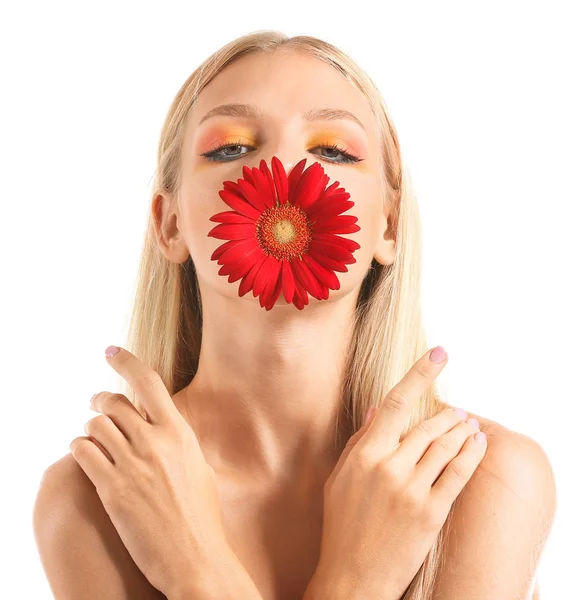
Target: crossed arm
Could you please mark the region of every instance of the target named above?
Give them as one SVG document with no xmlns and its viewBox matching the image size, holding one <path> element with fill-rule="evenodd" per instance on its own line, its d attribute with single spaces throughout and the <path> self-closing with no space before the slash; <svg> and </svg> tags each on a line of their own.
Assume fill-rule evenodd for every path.
<svg viewBox="0 0 587 600">
<path fill-rule="evenodd" d="M 537 600 L 538 595 L 530 596 L 540 556 L 551 528 L 556 508 L 556 494 L 553 472 L 547 457 L 541 447 L 529 437 L 506 430 L 494 435 L 488 432 L 488 447 L 485 457 L 457 500 L 447 542 L 446 554 L 434 588 L 433 600 Z M 59 600 L 83 597 L 89 600 L 137 598 L 162 600 L 166 597 L 152 587 L 133 562 L 104 511 L 93 487 L 72 457 L 67 455 L 47 471 L 37 496 L 34 515 L 35 536 L 41 560 L 55 598 Z M 303 600 L 346 600 L 360 597 L 360 590 L 337 590 L 320 588 L 321 582 L 313 582 L 312 591 L 307 593 Z M 206 599 L 225 597 L 211 592 Z"/>
</svg>

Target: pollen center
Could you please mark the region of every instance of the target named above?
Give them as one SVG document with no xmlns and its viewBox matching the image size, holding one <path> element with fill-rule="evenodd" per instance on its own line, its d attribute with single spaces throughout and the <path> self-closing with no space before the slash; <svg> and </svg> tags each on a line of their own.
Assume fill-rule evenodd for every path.
<svg viewBox="0 0 587 600">
<path fill-rule="evenodd" d="M 279 260 L 289 260 L 294 257 L 300 257 L 307 252 L 312 237 L 311 227 L 305 212 L 297 207 L 288 203 L 269 208 L 261 215 L 256 227 L 257 239 L 265 254 L 270 255 Z"/>
<path fill-rule="evenodd" d="M 286 220 L 276 222 L 273 226 L 273 232 L 274 236 L 278 242 L 284 244 L 289 242 L 295 238 L 295 230 L 293 225 L 290 221 Z"/>
</svg>

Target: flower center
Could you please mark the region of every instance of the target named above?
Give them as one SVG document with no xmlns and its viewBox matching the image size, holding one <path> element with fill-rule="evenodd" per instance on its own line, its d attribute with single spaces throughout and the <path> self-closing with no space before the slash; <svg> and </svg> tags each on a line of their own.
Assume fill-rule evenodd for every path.
<svg viewBox="0 0 587 600">
<path fill-rule="evenodd" d="M 287 204 L 268 208 L 259 219 L 256 226 L 257 239 L 265 254 L 271 255 L 278 260 L 289 260 L 294 257 L 300 257 L 307 252 L 311 238 L 311 226 L 305 212 L 297 207 Z"/>
</svg>

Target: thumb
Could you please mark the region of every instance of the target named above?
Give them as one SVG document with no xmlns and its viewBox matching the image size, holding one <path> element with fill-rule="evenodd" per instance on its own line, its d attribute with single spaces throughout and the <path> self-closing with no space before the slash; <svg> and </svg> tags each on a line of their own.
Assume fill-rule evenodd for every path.
<svg viewBox="0 0 587 600">
<path fill-rule="evenodd" d="M 365 434 L 369 428 L 373 420 L 378 409 L 376 406 L 372 405 L 365 421 L 361 428 L 350 437 L 334 469 L 328 478 L 327 483 L 330 481 L 335 479 L 338 473 L 343 466 L 350 452 Z"/>
</svg>

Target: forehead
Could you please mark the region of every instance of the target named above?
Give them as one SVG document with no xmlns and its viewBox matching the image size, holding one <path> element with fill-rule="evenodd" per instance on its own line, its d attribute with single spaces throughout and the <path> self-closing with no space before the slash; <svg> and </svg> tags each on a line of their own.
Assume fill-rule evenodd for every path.
<svg viewBox="0 0 587 600">
<path fill-rule="evenodd" d="M 375 118 L 367 100 L 337 69 L 316 58 L 292 51 L 279 51 L 271 53 L 254 53 L 240 58 L 223 69 L 200 93 L 190 112 L 188 130 L 193 133 L 204 116 L 211 110 L 222 104 L 233 103 L 251 104 L 257 107 L 262 116 L 270 122 L 285 122 L 301 125 L 304 120 L 303 115 L 323 108 L 338 109 L 354 113 L 363 126 L 347 121 L 348 125 L 355 128 L 372 141 L 377 138 Z"/>
</svg>

